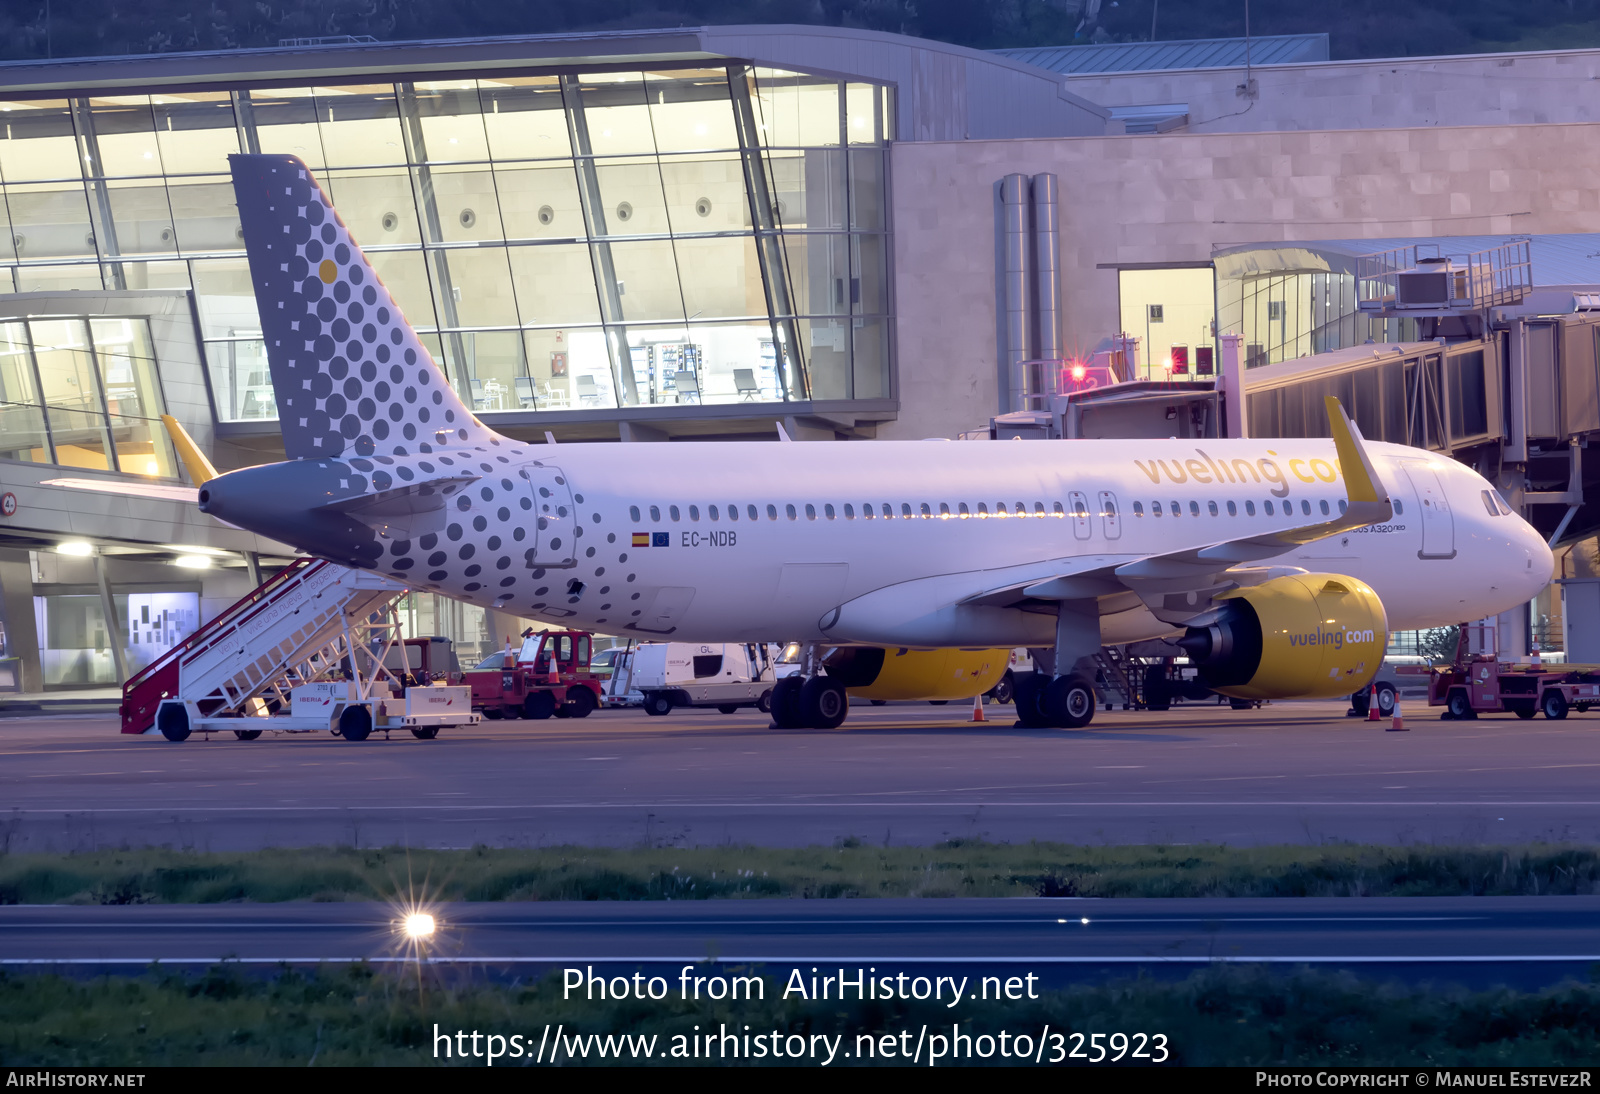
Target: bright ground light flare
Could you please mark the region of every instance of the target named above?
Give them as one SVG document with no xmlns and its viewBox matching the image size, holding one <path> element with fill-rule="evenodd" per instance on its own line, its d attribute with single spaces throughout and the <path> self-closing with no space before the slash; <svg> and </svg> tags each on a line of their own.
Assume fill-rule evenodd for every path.
<svg viewBox="0 0 1600 1094">
<path fill-rule="evenodd" d="M 436 924 L 434 917 L 430 914 L 419 912 L 414 912 L 406 916 L 402 923 L 402 929 L 408 938 L 419 941 L 430 938 L 435 934 Z"/>
</svg>

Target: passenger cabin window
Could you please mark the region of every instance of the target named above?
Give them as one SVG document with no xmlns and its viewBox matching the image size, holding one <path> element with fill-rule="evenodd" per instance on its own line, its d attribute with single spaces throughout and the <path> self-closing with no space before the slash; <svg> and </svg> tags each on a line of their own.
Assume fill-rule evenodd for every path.
<svg viewBox="0 0 1600 1094">
<path fill-rule="evenodd" d="M 881 514 L 884 519 L 892 519 L 893 515 L 893 510 L 890 503 L 882 503 L 881 510 Z"/>
<path fill-rule="evenodd" d="M 653 522 L 660 522 L 661 518 L 661 512 L 659 506 L 655 505 L 651 505 L 649 508 L 650 517 Z"/>
<path fill-rule="evenodd" d="M 1034 508 L 1034 515 L 1038 518 L 1042 518 L 1046 515 L 1044 506 L 1042 502 L 1036 502 Z"/>
<path fill-rule="evenodd" d="M 758 509 L 754 504 L 747 505 L 746 513 L 749 520 L 754 521 L 759 519 Z"/>
<path fill-rule="evenodd" d="M 1063 506 L 1060 502 L 1055 502 L 1053 505 L 1052 515 L 1057 518 L 1064 518 L 1065 514 Z M 1114 510 L 1110 515 L 1115 516 Z"/>
<path fill-rule="evenodd" d="M 1257 515 L 1254 501 L 1246 501 L 1245 505 L 1246 515 L 1251 516 Z"/>
<path fill-rule="evenodd" d="M 932 515 L 931 509 L 929 503 L 922 502 L 919 507 L 920 515 L 922 519 L 930 519 Z"/>
<path fill-rule="evenodd" d="M 1275 515 L 1274 503 L 1270 500 L 1266 500 L 1264 503 L 1264 513 L 1269 516 Z"/>
<path fill-rule="evenodd" d="M 1397 498 L 1393 502 L 1393 509 L 1397 515 L 1404 515 L 1404 507 L 1403 502 Z M 1341 500 L 1341 513 L 1345 507 L 1345 503 Z"/>
<path fill-rule="evenodd" d="M 676 522 L 680 520 L 680 509 L 675 505 L 669 506 L 669 516 L 671 521 Z"/>
<path fill-rule="evenodd" d="M 700 519 L 700 512 L 697 505 L 690 505 L 688 508 L 689 517 L 691 521 L 698 522 Z"/>
<path fill-rule="evenodd" d="M 874 519 L 875 515 L 872 503 L 864 503 L 862 507 L 862 514 L 863 518 L 869 520 Z"/>
<path fill-rule="evenodd" d="M 772 504 L 768 504 L 766 507 L 768 519 L 776 521 L 778 515 L 776 507 Z"/>
<path fill-rule="evenodd" d="M 1231 500 L 1226 503 L 1227 512 L 1229 516 L 1237 516 L 1237 504 Z"/>
<path fill-rule="evenodd" d="M 1303 499 L 1301 503 L 1302 515 L 1308 516 L 1311 515 L 1311 506 L 1309 500 L 1305 500 Z"/>
<path fill-rule="evenodd" d="M 1175 500 L 1170 502 L 1170 512 L 1173 517 L 1177 517 L 1181 515 L 1181 507 L 1179 502 Z"/>
<path fill-rule="evenodd" d="M 739 518 L 739 511 L 738 506 L 736 504 L 727 506 L 727 514 L 729 519 L 736 522 Z"/>
<path fill-rule="evenodd" d="M 1200 513 L 1200 509 L 1198 501 L 1191 500 L 1189 504 L 1189 508 L 1191 516 L 1199 517 Z"/>
<path fill-rule="evenodd" d="M 1330 508 L 1328 502 L 1322 499 L 1319 503 L 1320 511 L 1322 515 L 1326 516 L 1330 515 Z"/>
<path fill-rule="evenodd" d="M 1338 502 L 1339 511 L 1342 516 L 1345 512 L 1348 505 L 1344 499 L 1340 499 Z M 1398 512 L 1398 502 L 1395 503 Z"/>
<path fill-rule="evenodd" d="M 1152 503 L 1151 512 L 1154 517 L 1161 517 L 1163 514 L 1163 506 L 1161 502 L 1156 501 Z"/>
<path fill-rule="evenodd" d="M 832 520 L 836 519 L 836 512 L 834 506 L 831 504 L 825 504 L 824 509 L 824 514 L 827 519 Z"/>
<path fill-rule="evenodd" d="M 979 518 L 986 519 L 989 515 L 986 503 L 979 503 L 977 507 L 977 514 Z"/>
<path fill-rule="evenodd" d="M 796 508 L 791 502 L 785 506 L 787 518 L 792 521 L 796 521 L 798 516 Z"/>
<path fill-rule="evenodd" d="M 966 519 L 970 518 L 970 511 L 967 503 L 959 503 L 957 512 L 959 517 L 962 519 Z"/>
<path fill-rule="evenodd" d="M 1144 508 L 1142 502 L 1136 501 L 1133 504 L 1133 512 L 1136 517 L 1142 517 L 1144 514 Z"/>
<path fill-rule="evenodd" d="M 639 523 L 641 520 L 641 511 L 637 505 L 629 506 L 629 512 L 632 523 Z"/>
<path fill-rule="evenodd" d="M 951 515 L 951 511 L 948 503 L 940 503 L 939 512 L 941 519 L 949 519 Z"/>
<path fill-rule="evenodd" d="M 855 519 L 855 514 L 853 506 L 851 503 L 845 503 L 843 507 L 843 515 L 846 520 L 851 520 Z"/>
<path fill-rule="evenodd" d="M 1217 502 L 1213 500 L 1208 502 L 1208 510 L 1210 515 L 1214 517 L 1219 515 L 1219 508 Z"/>
<path fill-rule="evenodd" d="M 805 512 L 808 520 L 815 521 L 817 518 L 817 513 L 814 504 L 808 503 L 805 506 Z"/>
<path fill-rule="evenodd" d="M 901 513 L 902 519 L 912 519 L 913 514 L 912 509 L 909 503 L 902 503 L 901 508 Z"/>
</svg>

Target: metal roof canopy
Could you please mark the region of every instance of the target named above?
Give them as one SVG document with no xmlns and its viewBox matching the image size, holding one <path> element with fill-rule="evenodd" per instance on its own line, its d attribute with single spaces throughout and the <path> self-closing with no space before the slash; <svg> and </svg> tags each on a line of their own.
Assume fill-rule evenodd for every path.
<svg viewBox="0 0 1600 1094">
<path fill-rule="evenodd" d="M 1357 259 L 1374 253 L 1432 244 L 1444 255 L 1481 251 L 1529 238 L 1533 287 L 1600 287 L 1600 233 L 1534 235 L 1484 235 L 1321 240 L 1230 245 L 1213 250 L 1212 260 L 1219 278 L 1233 279 L 1280 274 L 1323 272 L 1357 273 Z"/>
<path fill-rule="evenodd" d="M 995 50 L 997 54 L 1063 74 L 1078 75 L 1120 72 L 1244 67 L 1248 60 L 1251 66 L 1326 61 L 1330 59 L 1328 33 L 1208 39 L 1036 47 Z"/>
</svg>

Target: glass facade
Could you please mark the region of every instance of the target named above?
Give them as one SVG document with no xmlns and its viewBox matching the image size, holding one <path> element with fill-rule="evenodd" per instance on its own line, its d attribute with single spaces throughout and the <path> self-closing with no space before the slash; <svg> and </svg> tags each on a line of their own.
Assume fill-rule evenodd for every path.
<svg viewBox="0 0 1600 1094">
<path fill-rule="evenodd" d="M 1240 277 L 1218 276 L 1217 285 L 1218 328 L 1244 335 L 1245 367 L 1257 367 L 1362 344 L 1369 340 L 1376 342 L 1406 342 L 1418 340 L 1417 320 L 1410 318 L 1369 316 L 1358 312 L 1355 273 L 1336 270 L 1267 271 Z"/>
<path fill-rule="evenodd" d="M 886 144 L 890 138 L 891 94 L 880 86 L 730 64 L 629 71 L 191 92 L 0 102 L 0 290 L 192 288 L 219 420 L 275 419 L 276 410 L 225 157 L 239 151 L 292 153 L 306 161 L 465 401 L 479 412 L 878 398 L 890 395 Z M 109 431 L 150 402 L 109 404 L 92 420 L 75 404 L 55 409 L 52 392 L 19 387 L 18 438 L 71 433 L 73 454 L 117 450 Z M 70 383 L 85 392 L 95 375 L 63 331 L 39 331 Z"/>
<path fill-rule="evenodd" d="M 147 322 L 141 318 L 72 318 L 0 322 L 0 458 L 169 478 L 177 476 L 170 440 L 159 418 L 165 411 Z"/>
</svg>

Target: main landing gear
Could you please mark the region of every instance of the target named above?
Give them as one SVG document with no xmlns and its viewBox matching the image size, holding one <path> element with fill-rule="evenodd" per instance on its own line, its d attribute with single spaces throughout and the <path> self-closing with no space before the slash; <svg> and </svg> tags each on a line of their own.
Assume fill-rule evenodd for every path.
<svg viewBox="0 0 1600 1094">
<path fill-rule="evenodd" d="M 1053 676 L 1038 672 L 1016 674 L 1014 681 L 1015 704 L 1019 723 L 1027 728 L 1082 728 L 1090 724 L 1095 713 L 1096 697 L 1092 681 L 1080 674 Z"/>
<path fill-rule="evenodd" d="M 844 687 L 838 680 L 824 676 L 804 677 L 797 675 L 784 678 L 775 684 L 771 694 L 771 712 L 774 727 L 785 729 L 835 729 L 844 722 L 848 713 L 848 698 Z"/>
<path fill-rule="evenodd" d="M 849 710 L 848 696 L 842 681 L 822 674 L 821 651 L 816 644 L 807 644 L 802 651 L 800 672 L 777 681 L 771 691 L 770 708 L 774 729 L 835 729 L 845 721 Z"/>
</svg>

